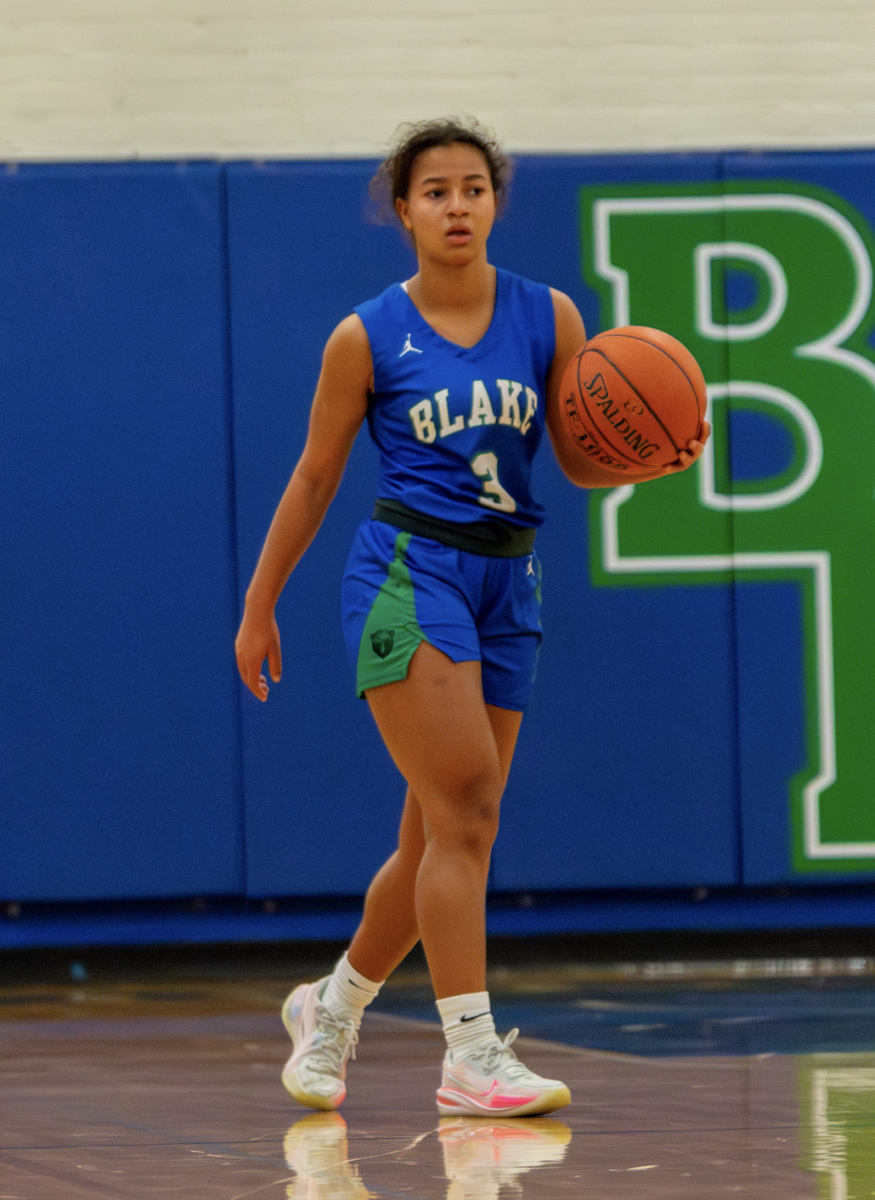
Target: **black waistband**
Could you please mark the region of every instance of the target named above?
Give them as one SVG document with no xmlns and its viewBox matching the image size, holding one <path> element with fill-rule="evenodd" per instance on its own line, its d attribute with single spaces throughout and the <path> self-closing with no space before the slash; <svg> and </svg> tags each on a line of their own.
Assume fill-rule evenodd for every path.
<svg viewBox="0 0 875 1200">
<path fill-rule="evenodd" d="M 377 499 L 371 519 L 378 520 L 415 535 L 432 539 L 450 547 L 485 556 L 505 558 L 521 557 L 532 553 L 535 543 L 536 529 L 532 527 L 519 527 L 497 518 L 467 523 L 452 522 L 413 510 L 397 500 Z"/>
</svg>

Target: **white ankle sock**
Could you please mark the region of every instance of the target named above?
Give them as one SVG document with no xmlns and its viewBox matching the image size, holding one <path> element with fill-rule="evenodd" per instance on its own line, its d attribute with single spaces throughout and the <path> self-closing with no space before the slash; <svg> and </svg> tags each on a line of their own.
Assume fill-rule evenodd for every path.
<svg viewBox="0 0 875 1200">
<path fill-rule="evenodd" d="M 445 998 L 436 1001 L 442 1023 L 447 1046 L 455 1059 L 461 1058 L 488 1037 L 496 1037 L 488 991 Z"/>
<path fill-rule="evenodd" d="M 383 982 L 373 982 L 362 975 L 353 968 L 344 954 L 337 964 L 321 997 L 321 1003 L 338 1015 L 353 1019 L 357 1026 L 361 1021 L 364 1010 L 378 994 Z"/>
</svg>

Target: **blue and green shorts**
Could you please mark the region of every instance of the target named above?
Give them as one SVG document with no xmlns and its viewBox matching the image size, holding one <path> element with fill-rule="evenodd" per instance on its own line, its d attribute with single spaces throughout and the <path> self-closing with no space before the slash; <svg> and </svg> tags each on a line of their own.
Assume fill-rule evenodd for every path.
<svg viewBox="0 0 875 1200">
<path fill-rule="evenodd" d="M 511 558 L 474 554 L 397 528 L 378 520 L 368 520 L 358 530 L 350 553 L 342 588 L 343 628 L 360 698 L 369 689 L 406 678 L 413 653 L 424 640 L 457 662 L 481 661 L 484 700 L 490 705 L 523 712 L 532 692 L 542 634 L 540 622 L 540 566 L 534 552 Z"/>
</svg>

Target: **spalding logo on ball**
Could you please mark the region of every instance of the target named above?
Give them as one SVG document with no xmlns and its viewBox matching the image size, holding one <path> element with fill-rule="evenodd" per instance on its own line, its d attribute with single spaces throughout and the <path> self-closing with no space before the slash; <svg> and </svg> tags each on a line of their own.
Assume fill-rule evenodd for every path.
<svg viewBox="0 0 875 1200">
<path fill-rule="evenodd" d="M 694 357 L 681 342 L 665 332 L 646 327 L 624 326 L 598 334 L 584 344 L 565 369 L 561 387 L 563 431 L 575 451 L 610 471 L 629 476 L 650 472 L 676 461 L 680 452 L 698 434 L 707 409 L 706 382 Z"/>
</svg>

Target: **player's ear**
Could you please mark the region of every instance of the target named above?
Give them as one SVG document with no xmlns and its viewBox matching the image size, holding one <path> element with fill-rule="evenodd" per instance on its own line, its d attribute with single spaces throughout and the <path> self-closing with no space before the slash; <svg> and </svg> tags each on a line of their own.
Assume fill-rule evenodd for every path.
<svg viewBox="0 0 875 1200">
<path fill-rule="evenodd" d="M 395 201 L 395 208 L 404 226 L 408 231 L 412 231 L 412 223 L 409 217 L 409 206 L 407 200 L 399 196 Z"/>
</svg>

